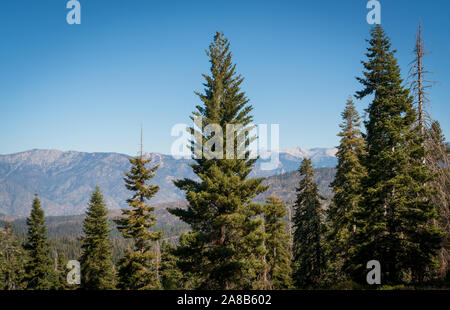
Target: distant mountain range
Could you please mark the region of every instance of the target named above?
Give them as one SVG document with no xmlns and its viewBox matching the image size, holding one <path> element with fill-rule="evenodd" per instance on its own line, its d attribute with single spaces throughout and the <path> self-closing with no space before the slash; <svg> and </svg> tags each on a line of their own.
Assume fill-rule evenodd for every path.
<svg viewBox="0 0 450 310">
<path fill-rule="evenodd" d="M 28 216 L 34 192 L 38 193 L 47 216 L 80 214 L 84 212 L 91 192 L 96 185 L 100 186 L 109 209 L 117 209 L 126 207 L 125 199 L 129 196 L 129 192 L 124 188 L 123 173 L 129 169 L 128 155 L 116 153 L 91 153 L 71 151 L 45 150 L 34 149 L 29 151 L 7 155 L 0 155 L 0 212 L 7 216 Z M 153 158 L 153 164 L 160 164 L 153 182 L 160 186 L 160 190 L 151 202 L 156 203 L 164 203 L 184 201 L 184 194 L 173 185 L 172 180 L 184 178 L 196 178 L 189 164 L 193 161 L 189 159 L 176 159 L 171 156 L 157 153 L 144 154 Z M 270 159 L 259 159 L 251 175 L 253 177 L 268 177 L 287 173 L 296 170 L 299 166 L 303 157 L 311 158 L 314 167 L 335 167 L 337 160 L 335 156 L 336 149 L 317 148 L 311 149 L 295 148 L 279 152 L 279 164 L 277 168 L 272 170 L 262 170 L 260 163 Z M 285 191 L 290 187 L 282 186 L 279 191 Z M 328 176 L 331 169 L 325 169 Z M 325 177 L 325 183 L 332 182 Z M 280 195 L 282 199 L 289 195 Z"/>
</svg>

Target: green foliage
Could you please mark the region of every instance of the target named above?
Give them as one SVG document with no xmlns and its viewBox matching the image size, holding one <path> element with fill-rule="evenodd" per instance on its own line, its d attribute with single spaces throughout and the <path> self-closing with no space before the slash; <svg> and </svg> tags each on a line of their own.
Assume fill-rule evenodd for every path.
<svg viewBox="0 0 450 310">
<path fill-rule="evenodd" d="M 410 290 L 413 288 L 409 287 L 408 287 L 402 284 L 398 285 L 384 285 L 379 288 L 379 290 Z"/>
<path fill-rule="evenodd" d="M 56 273 L 53 267 L 53 263 L 50 254 L 49 245 L 47 240 L 45 220 L 44 219 L 44 211 L 42 210 L 38 196 L 35 193 L 31 213 L 27 220 L 28 229 L 27 238 L 24 248 L 27 253 L 27 259 L 25 265 L 25 274 L 24 281 L 27 289 L 47 290 L 52 289 L 57 289 L 59 285 Z"/>
<path fill-rule="evenodd" d="M 163 241 L 161 249 L 161 266 L 160 270 L 162 287 L 165 289 L 170 289 L 172 290 L 177 289 L 181 289 L 185 288 L 183 274 L 177 265 L 178 257 L 174 253 L 174 248 L 169 242 Z"/>
<path fill-rule="evenodd" d="M 270 288 L 276 290 L 292 288 L 292 274 L 291 263 L 292 259 L 291 248 L 291 243 L 290 236 L 286 228 L 286 223 L 282 221 L 286 214 L 286 205 L 277 196 L 272 196 L 266 199 L 266 203 L 264 207 L 264 228 L 266 235 L 265 243 L 266 251 L 266 261 L 269 269 L 268 272 L 268 279 L 270 283 Z"/>
<path fill-rule="evenodd" d="M 50 251 L 53 260 L 56 258 L 53 253 L 64 254 L 69 259 L 76 259 L 80 257 L 82 253 L 81 248 L 81 241 L 79 237 L 82 235 L 82 228 L 85 215 L 77 215 L 75 216 L 60 216 L 46 217 L 46 223 L 48 230 L 48 238 L 50 245 Z M 115 264 L 123 257 L 127 249 L 133 245 L 132 240 L 123 238 L 113 221 L 109 219 L 110 239 L 112 246 L 112 261 Z M 185 224 L 181 225 L 171 224 L 162 224 L 158 223 L 151 227 L 149 231 L 161 231 L 165 239 L 178 239 L 181 234 L 190 228 Z M 17 219 L 11 222 L 14 228 L 19 244 L 25 243 L 26 227 L 26 221 L 22 219 Z M 6 223 L 0 221 L 0 225 L 5 225 Z"/>
<path fill-rule="evenodd" d="M 361 182 L 366 173 L 364 166 L 360 163 L 361 157 L 365 155 L 364 144 L 364 140 L 361 135 L 359 117 L 354 105 L 353 101 L 349 99 L 342 114 L 343 122 L 340 126 L 342 130 L 338 135 L 341 139 L 337 154 L 338 162 L 335 179 L 331 184 L 334 195 L 331 203 L 327 211 L 328 232 L 327 237 L 328 253 L 328 265 L 330 269 L 330 277 L 333 282 L 344 282 L 346 278 L 343 268 L 344 261 L 348 258 L 348 254 L 350 247 L 350 237 L 354 232 L 356 228 L 355 212 L 357 211 L 361 198 L 362 191 Z"/>
<path fill-rule="evenodd" d="M 0 228 L 0 290 L 14 290 L 23 288 L 24 266 L 24 253 L 14 233 L 13 226 L 9 223 L 7 223 L 4 228 Z"/>
<path fill-rule="evenodd" d="M 449 157 L 444 135 L 438 121 L 433 121 L 430 127 L 426 129 L 426 140 L 424 144 L 428 151 L 426 158 L 426 163 L 431 172 L 435 175 L 431 182 L 434 192 L 431 198 L 433 204 L 437 206 L 439 216 L 437 223 L 441 229 L 445 232 L 437 258 L 439 263 L 439 267 L 437 271 L 437 276 L 442 279 L 446 279 L 450 281 L 450 201 L 450 172 Z"/>
<path fill-rule="evenodd" d="M 416 116 L 409 90 L 404 88 L 399 67 L 389 40 L 379 24 L 372 29 L 367 56 L 369 60 L 363 63 L 365 68 L 364 77 L 358 79 L 365 88 L 357 93 L 357 97 L 362 98 L 373 94 L 374 98 L 367 110 L 369 117 L 365 123 L 366 131 L 367 154 L 364 158 L 363 163 L 367 170 L 367 176 L 363 181 L 363 195 L 361 203 L 362 209 L 355 213 L 357 222 L 356 232 L 352 237 L 351 259 L 347 267 L 357 282 L 365 282 L 365 263 L 373 258 L 381 262 L 383 283 L 398 283 L 410 278 L 417 283 L 424 279 L 426 271 L 433 266 L 435 256 L 440 244 L 442 235 L 439 228 L 429 224 L 437 216 L 436 209 L 429 198 L 433 191 L 429 184 L 432 177 L 422 160 L 426 154 L 418 128 L 413 126 Z"/>
<path fill-rule="evenodd" d="M 182 272 L 190 272 L 202 281 L 200 287 L 210 289 L 240 289 L 261 287 L 261 282 L 258 278 L 265 265 L 261 262 L 264 252 L 263 242 L 264 234 L 261 229 L 262 219 L 256 217 L 262 213 L 262 205 L 251 203 L 252 199 L 267 188 L 261 185 L 262 178 L 250 179 L 248 178 L 256 159 L 249 159 L 248 152 L 243 151 L 244 158 L 236 158 L 255 137 L 237 138 L 251 127 L 252 117 L 250 113 L 253 107 L 248 104 L 248 100 L 240 88 L 243 78 L 236 74 L 236 66 L 232 63 L 228 40 L 221 33 L 217 33 L 206 54 L 210 57 L 211 75 L 203 75 L 206 81 L 204 94 L 196 93 L 204 104 L 198 106 L 191 119 L 200 123 L 201 131 L 190 127 L 190 132 L 194 135 L 193 150 L 196 159 L 192 167 L 199 180 L 184 179 L 176 181 L 175 185 L 186 192 L 186 198 L 189 203 L 187 210 L 176 208 L 169 211 L 191 226 L 192 231 L 185 239 L 185 246 L 180 246 L 176 253 L 180 258 L 180 266 L 186 267 Z M 226 127 L 231 124 L 243 126 L 236 133 L 236 137 L 228 137 L 224 134 L 222 152 L 217 145 L 210 151 L 221 152 L 214 159 L 208 151 L 200 157 L 196 150 L 198 145 L 206 143 L 213 136 L 203 128 L 213 124 L 219 126 L 225 134 Z M 227 148 L 233 150 L 233 159 L 226 155 Z"/>
<path fill-rule="evenodd" d="M 84 236 L 81 238 L 82 242 L 82 247 L 83 252 L 80 259 L 82 280 L 81 278 L 81 288 L 91 290 L 115 289 L 115 277 L 114 266 L 111 260 L 111 243 L 108 237 L 110 233 L 107 215 L 108 211 L 99 188 L 97 186 L 91 196 L 83 227 Z"/>
<path fill-rule="evenodd" d="M 264 203 L 266 198 L 275 195 L 290 205 L 295 203 L 296 199 L 296 188 L 298 185 L 298 181 L 300 176 L 297 168 L 296 170 L 268 177 L 263 182 L 263 184 L 269 186 L 269 189 L 256 197 L 255 202 Z M 314 182 L 318 184 L 319 193 L 327 200 L 323 201 L 324 207 L 328 205 L 333 195 L 330 185 L 334 179 L 336 170 L 335 168 L 319 167 L 315 169 Z"/>
<path fill-rule="evenodd" d="M 77 289 L 79 285 L 73 284 L 68 284 L 67 280 L 67 276 L 70 270 L 66 268 L 68 261 L 64 253 L 63 252 L 59 253 L 55 252 L 57 256 L 53 259 L 56 260 L 56 273 L 58 277 L 58 284 L 59 282 L 58 289 L 61 290 L 70 290 Z"/>
<path fill-rule="evenodd" d="M 159 272 L 157 263 L 155 261 L 155 255 L 149 251 L 141 252 L 128 250 L 125 255 L 119 262 L 119 269 L 118 273 L 119 279 L 118 287 L 122 289 L 141 290 L 161 289 L 158 273 Z"/>
<path fill-rule="evenodd" d="M 132 166 L 130 172 L 125 174 L 125 178 L 126 188 L 134 194 L 127 201 L 131 209 L 122 209 L 123 216 L 115 221 L 119 230 L 122 234 L 124 238 L 133 240 L 133 250 L 127 251 L 125 257 L 119 261 L 119 282 L 118 286 L 123 289 L 160 289 L 160 281 L 158 271 L 158 263 L 152 247 L 162 236 L 161 232 L 150 231 L 149 228 L 155 224 L 156 220 L 152 213 L 156 208 L 146 205 L 146 201 L 151 199 L 158 191 L 159 187 L 148 183 L 155 175 L 158 165 L 151 168 L 145 168 L 152 159 L 145 159 L 141 156 L 129 159 Z"/>
<path fill-rule="evenodd" d="M 319 194 L 317 184 L 313 182 L 314 172 L 311 164 L 311 160 L 304 158 L 300 167 L 299 172 L 302 178 L 297 189 L 297 200 L 294 208 L 295 212 L 293 220 L 294 228 L 293 248 L 294 264 L 293 280 L 297 288 L 307 289 L 320 287 L 324 285 L 326 268 L 325 267 L 325 260 L 324 235 L 325 229 L 322 218 L 323 216 L 320 202 L 322 198 Z"/>
</svg>

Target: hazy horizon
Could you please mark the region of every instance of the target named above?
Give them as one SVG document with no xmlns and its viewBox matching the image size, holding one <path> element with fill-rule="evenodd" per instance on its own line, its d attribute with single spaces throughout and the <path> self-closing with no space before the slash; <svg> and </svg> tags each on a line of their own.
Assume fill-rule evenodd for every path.
<svg viewBox="0 0 450 310">
<path fill-rule="evenodd" d="M 190 124 L 189 115 L 200 102 L 193 92 L 203 90 L 201 74 L 209 72 L 209 63 L 205 51 L 217 30 L 222 31 L 229 38 L 237 70 L 245 79 L 242 87 L 254 108 L 253 112 L 255 124 L 280 124 L 280 149 L 295 147 L 335 147 L 338 143 L 339 124 L 346 99 L 361 88 L 355 77 L 361 76 L 363 68 L 360 61 L 364 59 L 371 26 L 366 23 L 366 1 L 274 2 L 245 2 L 229 1 L 227 7 L 219 7 L 220 3 L 173 1 L 156 4 L 147 1 L 118 1 L 82 1 L 82 21 L 80 25 L 68 25 L 66 21 L 66 1 L 9 1 L 3 1 L 0 14 L 2 41 L 0 52 L 2 112 L 0 116 L 0 129 L 4 134 L 0 136 L 0 154 L 9 154 L 36 148 L 134 154 L 138 152 L 140 125 L 144 126 L 144 147 L 148 152 L 169 153 L 171 144 L 176 138 L 170 135 L 171 127 L 178 123 Z M 425 68 L 435 73 L 427 78 L 439 82 L 428 92 L 432 105 L 428 107 L 433 118 L 440 121 L 445 136 L 450 136 L 450 106 L 447 99 L 449 86 L 450 44 L 445 31 L 450 2 L 402 1 L 382 1 L 382 24 L 392 41 L 404 79 L 408 74 L 416 33 L 421 19 L 426 47 L 430 54 L 425 57 Z M 362 117 L 369 100 L 355 101 Z"/>
</svg>

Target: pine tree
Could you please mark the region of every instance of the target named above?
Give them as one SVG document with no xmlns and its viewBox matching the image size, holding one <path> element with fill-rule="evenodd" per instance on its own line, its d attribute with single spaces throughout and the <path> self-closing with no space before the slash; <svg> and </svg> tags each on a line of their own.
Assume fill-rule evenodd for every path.
<svg viewBox="0 0 450 310">
<path fill-rule="evenodd" d="M 331 203 L 327 211 L 327 220 L 329 228 L 327 236 L 329 247 L 330 256 L 328 265 L 331 266 L 332 277 L 334 281 L 343 282 L 346 278 L 342 270 L 344 261 L 347 259 L 347 254 L 350 248 L 350 237 L 354 232 L 356 228 L 355 213 L 360 202 L 362 191 L 361 186 L 361 182 L 365 174 L 365 169 L 360 161 L 365 152 L 364 147 L 364 141 L 360 129 L 359 115 L 355 108 L 353 100 L 350 97 L 342 114 L 343 122 L 340 126 L 342 130 L 338 135 L 341 139 L 337 154 L 338 161 L 335 178 L 331 185 L 334 195 Z"/>
<path fill-rule="evenodd" d="M 58 283 L 52 260 L 50 254 L 49 244 L 47 240 L 47 230 L 44 217 L 44 212 L 40 205 L 40 201 L 37 194 L 35 194 L 30 216 L 26 221 L 28 227 L 27 240 L 24 246 L 28 257 L 25 266 L 25 276 L 24 281 L 27 289 L 48 290 L 58 288 Z"/>
<path fill-rule="evenodd" d="M 286 223 L 282 221 L 286 216 L 286 205 L 277 196 L 271 196 L 266 199 L 266 203 L 264 207 L 264 229 L 266 234 L 265 245 L 267 251 L 266 260 L 269 267 L 268 274 L 268 279 L 270 283 L 270 289 L 280 290 L 281 289 L 288 289 L 292 287 L 292 273 L 291 264 L 292 258 L 290 242 L 290 237 L 286 228 Z"/>
<path fill-rule="evenodd" d="M 244 79 L 236 73 L 236 65 L 232 64 L 232 57 L 228 40 L 220 33 L 216 33 L 213 43 L 209 47 L 207 54 L 210 58 L 211 68 L 211 75 L 203 75 L 206 81 L 204 93 L 196 93 L 204 105 L 199 105 L 191 118 L 200 128 L 191 127 L 190 132 L 194 137 L 192 146 L 196 162 L 191 165 L 199 180 L 184 179 L 176 181 L 175 185 L 186 192 L 186 198 L 189 203 L 187 210 L 173 209 L 169 211 L 191 226 L 192 231 L 185 239 L 185 245 L 176 250 L 180 258 L 180 265 L 186 267 L 182 272 L 190 272 L 202 282 L 200 287 L 210 289 L 240 289 L 262 287 L 262 281 L 258 278 L 265 265 L 261 260 L 264 254 L 262 220 L 259 216 L 262 211 L 262 205 L 250 202 L 256 195 L 266 190 L 261 178 L 252 179 L 248 178 L 256 159 L 250 159 L 247 145 L 256 138 L 243 133 L 251 127 L 252 117 L 249 113 L 252 109 L 244 92 L 239 88 Z M 208 150 L 208 142 L 214 137 L 219 137 L 217 127 L 214 135 L 204 128 L 208 125 L 219 127 L 224 135 L 220 141 Z M 226 125 L 242 126 L 236 133 L 236 137 L 230 135 Z M 203 154 L 199 154 L 198 149 L 204 144 Z"/>
<path fill-rule="evenodd" d="M 302 178 L 297 189 L 297 199 L 294 208 L 295 211 L 293 220 L 294 224 L 293 253 L 294 258 L 293 263 L 294 268 L 293 279 L 296 287 L 304 289 L 317 288 L 323 286 L 325 275 L 325 253 L 323 241 L 324 231 L 324 226 L 322 216 L 321 202 L 322 198 L 319 193 L 317 184 L 313 181 L 314 173 L 310 159 L 304 158 L 298 171 Z"/>
<path fill-rule="evenodd" d="M 155 224 L 156 220 L 152 213 L 156 209 L 146 204 L 158 191 L 159 187 L 149 183 L 159 166 L 157 165 L 151 168 L 145 166 L 153 160 L 151 158 L 143 159 L 142 150 L 140 156 L 129 159 L 132 166 L 130 172 L 125 173 L 125 177 L 126 188 L 134 194 L 126 201 L 132 209 L 122 209 L 122 213 L 123 217 L 115 221 L 119 230 L 122 234 L 124 238 L 133 240 L 133 249 L 129 249 L 125 255 L 120 261 L 118 274 L 119 278 L 118 286 L 122 289 L 160 289 L 159 271 L 155 253 L 153 249 L 154 245 L 162 236 L 161 232 L 152 232 L 148 230 Z"/>
<path fill-rule="evenodd" d="M 17 290 L 23 288 L 24 266 L 24 253 L 18 242 L 17 238 L 14 234 L 14 229 L 9 221 L 4 228 L 0 228 L 0 290 Z"/>
<path fill-rule="evenodd" d="M 83 231 L 84 235 L 81 239 L 82 243 L 82 254 L 80 259 L 81 271 L 81 288 L 88 290 L 106 290 L 115 288 L 115 281 L 114 266 L 111 260 L 112 254 L 112 246 L 109 237 L 110 232 L 107 215 L 108 211 L 99 187 L 97 186 L 91 196 L 88 209 L 83 224 Z"/>
<path fill-rule="evenodd" d="M 367 153 L 363 162 L 367 170 L 367 176 L 363 181 L 362 209 L 356 213 L 357 227 L 353 242 L 354 246 L 351 250 L 351 260 L 348 266 L 355 280 L 364 283 L 366 271 L 365 266 L 368 261 L 375 259 L 381 263 L 382 283 L 398 283 L 410 276 L 415 283 L 423 280 L 425 270 L 432 265 L 441 240 L 441 234 L 437 227 L 430 227 L 429 222 L 436 217 L 436 209 L 429 199 L 432 189 L 427 185 L 432 177 L 422 159 L 426 153 L 422 144 L 423 139 L 418 128 L 413 126 L 416 120 L 416 115 L 408 89 L 403 88 L 400 70 L 389 40 L 381 26 L 377 25 L 371 31 L 367 56 L 369 60 L 363 63 L 365 68 L 364 77 L 358 79 L 365 88 L 357 93 L 357 98 L 361 99 L 369 95 L 375 95 L 367 110 L 369 119 L 365 122 L 366 130 Z"/>
</svg>

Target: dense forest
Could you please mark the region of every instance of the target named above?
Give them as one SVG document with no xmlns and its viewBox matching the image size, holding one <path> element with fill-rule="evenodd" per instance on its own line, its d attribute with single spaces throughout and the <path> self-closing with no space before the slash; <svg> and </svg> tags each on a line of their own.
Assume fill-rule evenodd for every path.
<svg viewBox="0 0 450 310">
<path fill-rule="evenodd" d="M 53 290 L 83 289 L 87 290 L 120 289 L 128 290 L 155 289 L 358 289 L 450 288 L 449 254 L 450 216 L 449 208 L 450 184 L 449 151 L 438 122 L 433 120 L 427 112 L 426 105 L 428 88 L 423 60 L 425 53 L 420 27 L 414 49 L 415 55 L 408 82 L 404 81 L 389 38 L 381 26 L 377 25 L 371 29 L 362 75 L 357 78 L 362 87 L 343 104 L 337 168 L 321 171 L 332 181 L 329 188 L 323 189 L 325 180 L 319 178 L 309 159 L 304 158 L 297 171 L 272 178 L 270 190 L 263 178 L 249 178 L 256 160 L 249 155 L 248 146 L 255 137 L 245 134 L 245 129 L 252 126 L 252 107 L 241 86 L 244 79 L 236 70 L 228 39 L 218 32 L 206 52 L 210 63 L 210 73 L 204 75 L 204 92 L 196 92 L 201 102 L 190 117 L 198 126 L 189 127 L 194 162 L 191 166 L 196 178 L 177 180 L 173 183 L 185 193 L 186 205 L 168 205 L 168 212 L 179 219 L 176 225 L 162 223 L 150 202 L 160 188 L 151 182 L 159 170 L 150 158 L 144 158 L 141 145 L 140 155 L 129 159 L 132 168 L 124 176 L 124 186 L 129 193 L 128 208 L 121 210 L 121 214 L 110 214 L 99 186 L 93 190 L 85 216 L 65 217 L 63 226 L 59 225 L 60 218 L 45 217 L 38 194 L 29 202 L 32 206 L 29 218 L 11 223 L 3 222 L 0 234 L 0 288 L 6 290 L 28 289 Z M 216 145 L 198 157 L 198 145 L 206 145 L 217 134 L 203 129 L 212 123 L 225 132 L 228 124 L 241 124 L 235 135 L 223 137 L 222 149 Z M 70 258 L 79 260 L 81 281 L 74 284 L 67 281 L 67 263 Z M 379 261 L 381 282 L 373 285 L 367 281 L 367 263 L 374 260 Z M 355 107 L 355 100 L 370 99 L 363 122 Z M 230 148 L 235 155 L 244 150 L 244 156 L 223 157 Z M 287 186 L 293 179 L 298 185 L 294 188 Z M 236 138 L 243 133 L 246 139 Z"/>
</svg>

